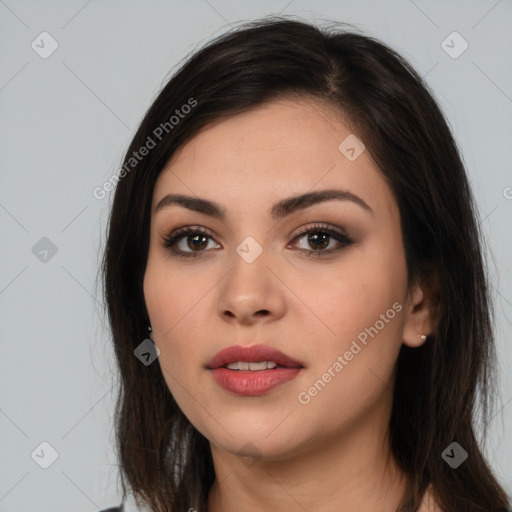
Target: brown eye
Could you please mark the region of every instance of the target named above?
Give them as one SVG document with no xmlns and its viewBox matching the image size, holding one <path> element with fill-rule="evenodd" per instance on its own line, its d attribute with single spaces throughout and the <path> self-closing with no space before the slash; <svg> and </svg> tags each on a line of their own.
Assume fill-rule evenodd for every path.
<svg viewBox="0 0 512 512">
<path fill-rule="evenodd" d="M 319 225 L 303 228 L 295 238 L 294 241 L 304 238 L 311 249 L 307 247 L 301 247 L 302 250 L 308 251 L 309 255 L 313 255 L 320 256 L 324 254 L 330 254 L 336 251 L 353 244 L 353 240 L 344 232 L 340 230 L 332 228 L 327 225 Z M 333 248 L 327 249 L 333 240 L 337 242 Z"/>
<path fill-rule="evenodd" d="M 201 228 L 192 228 L 188 226 L 179 229 L 163 239 L 163 246 L 170 249 L 175 255 L 186 257 L 197 257 L 207 248 L 209 240 L 213 240 L 210 234 L 205 230 Z M 182 240 L 186 243 L 185 247 L 178 247 Z"/>
<path fill-rule="evenodd" d="M 302 251 L 307 251 L 309 256 L 319 256 L 328 255 L 353 244 L 353 241 L 344 230 L 331 227 L 325 224 L 321 224 L 301 229 L 293 241 L 295 246 L 299 239 L 305 238 L 309 247 L 303 247 L 298 249 Z M 203 228 L 186 226 L 175 231 L 169 235 L 163 238 L 162 245 L 171 250 L 173 254 L 182 257 L 197 257 L 202 255 L 207 252 L 209 241 L 215 241 L 210 233 Z M 328 248 L 335 242 L 334 247 Z"/>
</svg>

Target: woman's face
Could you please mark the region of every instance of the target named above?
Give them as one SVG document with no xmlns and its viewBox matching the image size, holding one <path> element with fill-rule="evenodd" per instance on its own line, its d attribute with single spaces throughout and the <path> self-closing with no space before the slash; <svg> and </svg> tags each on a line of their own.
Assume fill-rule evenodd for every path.
<svg viewBox="0 0 512 512">
<path fill-rule="evenodd" d="M 210 126 L 179 149 L 159 176 L 154 190 L 149 253 L 144 282 L 144 293 L 163 376 L 180 409 L 218 452 L 280 460 L 326 444 L 339 442 L 357 429 L 382 440 L 389 421 L 395 363 L 401 344 L 420 345 L 418 335 L 429 331 L 421 310 L 422 290 L 416 287 L 408 297 L 406 266 L 398 207 L 372 159 L 339 116 L 317 101 L 291 100 L 275 101 Z M 215 353 L 233 345 L 250 346 L 258 343 L 278 349 L 303 366 L 298 370 L 280 370 L 294 377 L 270 389 L 253 387 L 252 394 L 238 394 L 219 385 L 208 365 Z M 214 202 L 224 213 L 224 217 L 211 215 L 212 209 L 199 212 L 169 201 L 156 212 L 155 208 L 167 194 L 179 194 Z M 344 191 L 351 194 L 324 201 L 288 202 L 286 207 L 272 208 L 283 200 L 326 190 Z M 186 225 L 208 233 L 183 233 L 171 248 L 163 246 L 165 238 Z M 236 370 L 223 369 L 237 386 L 245 385 Z M 248 370 L 252 381 L 257 370 Z M 312 228 L 309 236 L 300 230 Z M 171 249 L 185 253 L 182 258 Z"/>
</svg>

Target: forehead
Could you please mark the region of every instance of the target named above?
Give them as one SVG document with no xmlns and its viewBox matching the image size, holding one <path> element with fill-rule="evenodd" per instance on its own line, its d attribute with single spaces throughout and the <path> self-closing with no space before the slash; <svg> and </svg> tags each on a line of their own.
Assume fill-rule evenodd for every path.
<svg viewBox="0 0 512 512">
<path fill-rule="evenodd" d="M 245 211 L 252 206 L 266 210 L 268 206 L 281 198 L 317 189 L 340 188 L 358 194 L 376 210 L 389 211 L 395 206 L 389 189 L 368 151 L 364 151 L 354 160 L 350 160 L 340 149 L 340 144 L 354 136 L 343 116 L 321 101 L 281 99 L 269 102 L 250 111 L 235 115 L 209 125 L 176 151 L 159 176 L 155 186 L 154 205 L 167 193 L 179 193 L 208 198 L 227 206 L 242 206 Z"/>
</svg>

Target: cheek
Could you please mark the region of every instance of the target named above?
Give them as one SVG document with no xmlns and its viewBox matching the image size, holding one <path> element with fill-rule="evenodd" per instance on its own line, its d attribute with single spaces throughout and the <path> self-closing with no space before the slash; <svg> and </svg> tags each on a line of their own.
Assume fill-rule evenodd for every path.
<svg viewBox="0 0 512 512">
<path fill-rule="evenodd" d="M 209 287 L 206 280 L 194 275 L 194 271 L 185 272 L 177 269 L 172 260 L 159 256 L 149 257 L 146 269 L 143 286 L 146 305 L 154 330 L 159 333 L 161 340 L 172 336 L 178 325 L 186 320 L 187 315 L 191 313 L 208 292 Z"/>
<path fill-rule="evenodd" d="M 191 374 L 190 369 L 200 367 L 205 361 L 204 349 L 196 341 L 204 338 L 204 326 L 210 324 L 212 312 L 206 307 L 208 291 L 212 288 L 210 282 L 206 280 L 187 272 L 177 271 L 170 261 L 157 258 L 149 258 L 144 278 L 144 294 L 153 332 L 153 339 L 160 352 L 159 361 L 164 377 L 173 395 L 178 396 L 180 384 L 185 385 Z"/>
<path fill-rule="evenodd" d="M 344 371 L 357 381 L 364 375 L 368 376 L 368 368 L 381 367 L 385 374 L 389 376 L 401 345 L 407 274 L 404 257 L 400 250 L 400 241 L 389 237 L 388 241 L 376 239 L 374 243 L 368 243 L 358 251 L 354 251 L 340 264 L 316 273 L 315 280 L 302 280 L 303 297 L 309 297 L 307 304 L 313 312 L 317 313 L 327 328 L 322 330 L 323 334 L 315 346 L 315 369 L 321 371 L 326 362 L 334 363 L 339 355 L 349 352 L 346 357 L 351 359 L 347 367 L 365 367 L 365 372 L 360 373 L 360 378 L 348 371 Z"/>
<path fill-rule="evenodd" d="M 376 268 L 372 271 L 363 263 L 364 273 L 347 275 L 344 280 L 339 275 L 340 283 L 328 294 L 318 294 L 317 304 L 310 308 L 325 315 L 325 321 L 331 331 L 323 330 L 325 334 L 318 338 L 310 357 L 311 365 L 308 372 L 308 377 L 301 389 L 301 404 L 308 402 L 307 406 L 299 405 L 309 412 L 303 420 L 314 429 L 315 416 L 322 416 L 322 411 L 330 411 L 334 428 L 371 410 L 382 410 L 387 402 L 389 391 L 392 387 L 393 372 L 400 348 L 404 308 L 397 282 L 388 274 Z"/>
</svg>

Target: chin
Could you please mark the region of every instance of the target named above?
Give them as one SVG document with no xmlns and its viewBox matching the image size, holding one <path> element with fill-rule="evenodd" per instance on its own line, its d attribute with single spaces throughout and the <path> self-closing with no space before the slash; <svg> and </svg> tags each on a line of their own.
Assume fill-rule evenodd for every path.
<svg viewBox="0 0 512 512">
<path fill-rule="evenodd" d="M 249 423 L 245 424 L 223 424 L 227 431 L 223 429 L 217 430 L 213 436 L 207 436 L 211 443 L 219 449 L 240 457 L 247 457 L 256 459 L 275 460 L 283 460 L 289 457 L 291 452 L 295 452 L 298 448 L 297 444 L 301 441 L 295 438 L 296 429 L 291 430 L 282 426 L 276 427 L 280 422 L 276 422 L 272 428 L 259 428 Z"/>
</svg>

